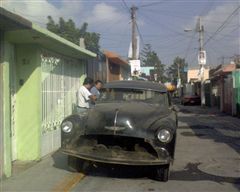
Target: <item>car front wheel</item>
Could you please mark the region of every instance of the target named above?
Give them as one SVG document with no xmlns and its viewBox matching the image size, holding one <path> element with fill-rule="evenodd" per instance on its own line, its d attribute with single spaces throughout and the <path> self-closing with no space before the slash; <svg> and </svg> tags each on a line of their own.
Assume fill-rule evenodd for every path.
<svg viewBox="0 0 240 192">
<path fill-rule="evenodd" d="M 74 156 L 72 156 L 68 155 L 68 160 L 67 164 L 68 162 L 68 167 L 70 171 L 75 172 L 84 172 L 84 171 L 86 167 L 86 162 Z"/>
<path fill-rule="evenodd" d="M 157 167 L 156 166 L 154 178 L 159 181 L 167 182 L 169 178 L 169 165 L 166 165 Z"/>
</svg>

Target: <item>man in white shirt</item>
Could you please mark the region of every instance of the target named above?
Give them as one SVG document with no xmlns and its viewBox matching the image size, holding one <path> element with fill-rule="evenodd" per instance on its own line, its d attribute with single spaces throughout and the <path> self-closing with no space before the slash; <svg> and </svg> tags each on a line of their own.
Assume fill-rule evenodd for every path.
<svg viewBox="0 0 240 192">
<path fill-rule="evenodd" d="M 94 102 L 96 100 L 96 96 L 91 94 L 89 90 L 91 89 L 93 85 L 93 81 L 92 79 L 87 77 L 87 79 L 86 77 L 83 84 L 78 91 L 78 109 L 79 113 L 81 111 L 87 110 L 86 109 L 90 108 L 90 102 Z"/>
</svg>

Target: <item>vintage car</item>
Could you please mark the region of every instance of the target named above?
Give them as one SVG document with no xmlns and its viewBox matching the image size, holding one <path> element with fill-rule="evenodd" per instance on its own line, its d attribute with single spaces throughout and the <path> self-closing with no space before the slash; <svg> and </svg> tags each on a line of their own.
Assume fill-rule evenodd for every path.
<svg viewBox="0 0 240 192">
<path fill-rule="evenodd" d="M 61 151 L 68 155 L 68 163 L 69 167 L 80 171 L 83 167 L 85 161 L 95 163 L 128 165 L 147 166 L 151 173 L 154 174 L 154 178 L 161 181 L 167 181 L 169 176 L 169 165 L 173 162 L 174 156 L 176 138 L 177 120 L 177 111 L 170 101 L 170 97 L 164 85 L 145 81 L 116 81 L 105 84 L 105 88 L 100 98 L 94 107 L 78 114 L 74 114 L 69 116 L 64 119 L 61 125 Z"/>
<path fill-rule="evenodd" d="M 201 97 L 197 95 L 186 95 L 182 97 L 181 100 L 181 104 L 184 105 L 200 105 L 201 103 Z"/>
</svg>

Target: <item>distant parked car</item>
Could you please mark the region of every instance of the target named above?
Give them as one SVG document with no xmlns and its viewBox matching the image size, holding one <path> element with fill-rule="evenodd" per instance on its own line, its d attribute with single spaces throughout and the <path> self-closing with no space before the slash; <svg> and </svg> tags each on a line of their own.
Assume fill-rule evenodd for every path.
<svg viewBox="0 0 240 192">
<path fill-rule="evenodd" d="M 187 96 L 183 96 L 181 100 L 181 104 L 184 105 L 200 105 L 201 103 L 201 97 L 197 95 L 185 95 Z"/>
<path fill-rule="evenodd" d="M 105 84 L 105 89 L 95 107 L 81 113 L 72 115 L 64 119 L 61 126 L 61 151 L 68 155 L 68 166 L 75 170 L 84 171 L 84 164 L 86 161 L 94 163 L 117 164 L 135 166 L 148 166 L 149 173 L 154 174 L 155 179 L 162 181 L 168 181 L 169 173 L 169 166 L 172 161 L 173 163 L 176 139 L 177 119 L 177 109 L 171 104 L 170 97 L 165 86 L 160 84 L 144 81 L 117 81 Z"/>
</svg>

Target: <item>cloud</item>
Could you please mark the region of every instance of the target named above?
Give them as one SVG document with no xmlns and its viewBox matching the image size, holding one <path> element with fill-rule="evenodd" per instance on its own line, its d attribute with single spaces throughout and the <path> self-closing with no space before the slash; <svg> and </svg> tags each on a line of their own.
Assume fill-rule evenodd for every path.
<svg viewBox="0 0 240 192">
<path fill-rule="evenodd" d="M 29 1 L 25 0 L 20 1 L 12 0 L 7 0 L 3 2 L 2 6 L 7 9 L 28 19 L 42 26 L 42 27 L 46 27 L 47 20 L 47 16 L 51 15 L 55 21 L 58 21 L 59 17 L 63 17 L 65 20 L 70 18 L 74 20 L 76 24 L 80 27 L 84 21 L 89 23 L 89 27 L 92 31 L 101 32 L 106 32 L 106 28 L 108 32 L 116 33 L 124 27 L 125 29 L 130 27 L 129 23 L 130 19 L 130 15 L 126 12 L 122 12 L 117 8 L 109 4 L 103 3 L 87 4 L 92 5 L 84 7 L 87 3 L 81 1 L 77 1 L 63 0 L 59 2 L 57 7 L 56 3 L 52 4 L 46 0 L 33 0 Z"/>
<path fill-rule="evenodd" d="M 109 5 L 105 3 L 100 3 L 95 5 L 92 11 L 89 15 L 85 20 L 89 23 L 90 26 L 94 26 L 101 30 L 103 30 L 108 29 L 108 30 L 116 32 L 124 26 L 128 26 L 129 20 L 130 20 L 129 15 L 129 14 L 121 12 L 120 10 L 113 6 Z"/>
<path fill-rule="evenodd" d="M 116 8 L 106 4 L 107 3 L 99 3 L 101 4 L 96 4 L 93 10 L 91 16 L 87 18 L 87 21 L 90 23 L 106 22 L 110 22 L 112 21 L 121 19 L 121 18 L 126 16 L 124 15 L 118 11 L 117 10 Z"/>
<path fill-rule="evenodd" d="M 109 49 L 114 51 L 128 54 L 127 53 L 130 41 L 131 34 L 130 15 L 125 9 L 119 9 L 119 5 L 121 5 L 121 1 L 120 3 L 105 2 L 107 3 L 99 2 L 87 2 L 83 0 L 71 0 L 65 0 L 53 1 L 49 2 L 48 0 L 4 0 L 2 6 L 10 11 L 22 16 L 41 26 L 42 27 L 46 27 L 47 20 L 47 16 L 51 15 L 55 21 L 58 21 L 59 17 L 63 17 L 65 19 L 71 18 L 76 24 L 76 26 L 80 27 L 84 21 L 88 23 L 88 30 L 91 31 L 96 32 L 101 34 L 101 47 L 104 49 Z M 138 23 L 140 27 L 143 26 L 143 21 L 139 19 Z"/>
<path fill-rule="evenodd" d="M 40 0 L 42 1 L 34 0 L 28 1 L 24 0 L 20 1 L 12 0 L 7 0 L 3 1 L 1 6 L 5 8 L 30 20 L 44 27 L 47 22 L 47 16 L 50 15 L 56 20 L 60 17 L 62 17 L 66 19 L 70 18 L 74 19 L 82 10 L 82 5 L 81 1 L 69 1 L 65 0 L 61 1 L 61 5 L 59 8 L 55 6 L 46 0 Z"/>
<path fill-rule="evenodd" d="M 207 62 L 216 64 L 220 61 L 218 59 L 223 56 L 229 57 L 239 52 L 240 42 L 239 36 L 240 28 L 240 22 L 239 9 L 234 15 L 228 22 L 226 22 L 222 30 L 217 33 L 215 33 L 218 29 L 240 4 L 237 2 L 232 2 L 230 3 L 226 3 L 216 6 L 206 14 L 202 16 L 202 22 L 204 26 L 204 42 L 209 41 L 205 44 L 205 48 L 207 52 L 208 58 L 213 58 Z M 193 29 L 196 25 L 199 16 L 195 16 L 192 20 L 188 26 Z M 193 46 L 200 46 L 195 41 Z"/>
<path fill-rule="evenodd" d="M 120 9 L 115 6 L 113 6 L 108 3 L 97 3 L 99 4 L 95 4 L 92 10 L 85 19 L 85 20 L 89 25 L 89 30 L 94 31 L 95 31 L 101 34 L 101 44 L 103 49 L 107 49 L 123 53 L 125 56 L 127 53 L 130 41 L 131 32 L 130 27 L 131 27 L 130 22 L 130 13 L 128 13 L 125 9 L 124 11 Z"/>
<path fill-rule="evenodd" d="M 202 16 L 202 21 L 206 33 L 209 33 L 209 35 L 213 34 L 224 22 L 239 5 L 240 4 L 236 4 L 232 3 L 233 4 L 224 4 L 220 5 L 209 11 L 206 15 Z M 240 23 L 239 9 L 232 18 L 226 24 L 224 28 L 216 37 L 220 37 L 226 35 L 227 35 L 232 32 L 235 28 L 239 27 Z M 196 16 L 191 23 L 190 26 L 194 26 L 195 28 L 199 16 Z"/>
<path fill-rule="evenodd" d="M 226 4 L 219 6 L 212 10 L 206 15 L 203 18 L 204 21 L 205 19 L 206 26 L 209 30 L 210 31 L 214 31 L 220 24 L 224 22 L 237 7 L 236 5 L 232 4 Z M 231 23 L 235 23 L 235 25 L 237 21 L 239 24 L 239 11 L 235 14 L 234 18 Z"/>
</svg>

